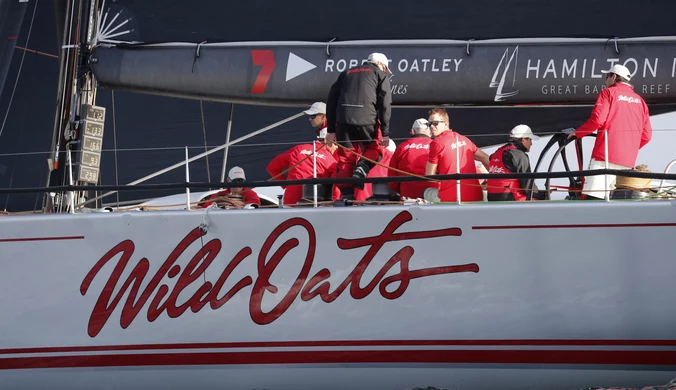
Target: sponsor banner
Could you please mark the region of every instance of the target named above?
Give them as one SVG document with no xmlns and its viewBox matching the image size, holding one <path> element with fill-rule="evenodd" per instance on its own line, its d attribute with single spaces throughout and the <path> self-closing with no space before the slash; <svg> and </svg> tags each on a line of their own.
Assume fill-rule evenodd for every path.
<svg viewBox="0 0 676 390">
<path fill-rule="evenodd" d="M 592 103 L 605 86 L 602 71 L 616 64 L 626 65 L 632 73 L 632 82 L 636 91 L 649 102 L 667 102 L 676 98 L 676 91 L 673 80 L 676 75 L 676 41 L 641 39 L 611 41 L 587 39 L 558 39 L 554 40 L 500 40 L 465 43 L 456 41 L 397 41 L 347 42 L 328 45 L 311 43 L 257 42 L 253 44 L 205 44 L 198 47 L 191 44 L 167 44 L 127 47 L 98 47 L 93 54 L 92 68 L 100 83 L 106 87 L 195 98 L 270 104 L 297 104 L 326 100 L 329 89 L 340 73 L 365 61 L 370 52 L 383 52 L 389 59 L 393 103 L 397 105 L 434 104 L 485 105 L 562 103 Z"/>
</svg>

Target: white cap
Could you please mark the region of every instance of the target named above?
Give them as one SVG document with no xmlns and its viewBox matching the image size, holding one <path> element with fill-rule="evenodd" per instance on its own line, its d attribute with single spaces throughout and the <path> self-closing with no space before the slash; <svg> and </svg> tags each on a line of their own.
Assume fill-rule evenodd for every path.
<svg viewBox="0 0 676 390">
<path fill-rule="evenodd" d="M 325 139 L 327 135 L 327 128 L 325 127 L 318 131 L 317 139 Z"/>
<path fill-rule="evenodd" d="M 530 127 L 526 125 L 521 124 L 514 127 L 510 132 L 510 137 L 513 138 L 529 138 L 535 141 L 539 139 L 539 136 L 534 135 Z"/>
<path fill-rule="evenodd" d="M 423 118 L 418 118 L 420 119 L 415 120 L 413 124 L 412 129 L 418 131 L 423 130 L 427 130 L 429 129 L 429 125 L 428 120 Z"/>
<path fill-rule="evenodd" d="M 310 115 L 322 114 L 326 114 L 326 104 L 322 102 L 316 102 L 312 104 L 312 105 L 309 110 L 304 111 L 305 114 Z"/>
<path fill-rule="evenodd" d="M 235 166 L 229 171 L 228 176 L 229 180 L 234 180 L 239 179 L 246 180 L 244 171 L 241 167 Z"/>
<path fill-rule="evenodd" d="M 630 80 L 631 78 L 631 74 L 628 69 L 628 68 L 622 65 L 616 64 L 615 64 L 608 70 L 602 70 L 601 73 L 612 73 L 622 77 L 626 79 L 626 80 Z"/>
<path fill-rule="evenodd" d="M 391 73 L 389 69 L 389 61 L 387 57 L 384 54 L 380 53 L 371 53 L 368 57 L 368 61 L 370 62 L 383 64 L 388 72 Z"/>
</svg>

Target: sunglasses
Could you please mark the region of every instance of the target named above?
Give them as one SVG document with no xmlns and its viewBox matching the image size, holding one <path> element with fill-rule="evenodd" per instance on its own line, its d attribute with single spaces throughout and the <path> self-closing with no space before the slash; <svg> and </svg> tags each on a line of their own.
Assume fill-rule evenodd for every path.
<svg viewBox="0 0 676 390">
<path fill-rule="evenodd" d="M 429 121 L 428 124 L 428 126 L 437 126 L 441 123 L 445 123 L 447 121 Z"/>
<path fill-rule="evenodd" d="M 322 115 L 320 114 L 312 114 L 314 115 L 309 115 L 309 117 L 312 121 L 313 120 L 319 115 Z"/>
<path fill-rule="evenodd" d="M 244 179 L 239 178 L 237 179 L 232 180 L 232 182 L 237 183 L 241 183 L 245 181 Z"/>
</svg>

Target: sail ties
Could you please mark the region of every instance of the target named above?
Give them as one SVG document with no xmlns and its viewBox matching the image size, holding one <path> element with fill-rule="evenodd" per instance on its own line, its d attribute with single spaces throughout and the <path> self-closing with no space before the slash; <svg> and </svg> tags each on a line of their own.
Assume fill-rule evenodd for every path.
<svg viewBox="0 0 676 390">
<path fill-rule="evenodd" d="M 192 68 L 192 73 L 194 73 L 195 65 L 197 60 L 200 56 L 200 50 L 202 45 L 208 42 L 206 40 L 197 44 L 194 58 Z"/>
<path fill-rule="evenodd" d="M 613 37 L 608 38 L 604 46 L 604 51 L 607 46 L 608 42 L 609 42 L 612 40 L 614 40 L 614 45 L 616 54 L 620 55 L 620 51 L 618 47 L 618 41 L 617 43 L 618 38 L 617 36 L 613 36 Z"/>
<path fill-rule="evenodd" d="M 330 51 L 330 46 L 331 42 L 335 41 L 336 39 L 335 37 L 332 39 L 328 42 L 327 41 L 326 52 L 328 57 L 330 57 L 331 56 Z"/>
<path fill-rule="evenodd" d="M 472 38 L 467 41 L 466 50 L 467 55 L 469 56 L 471 55 L 470 48 L 470 42 L 475 40 Z"/>
</svg>

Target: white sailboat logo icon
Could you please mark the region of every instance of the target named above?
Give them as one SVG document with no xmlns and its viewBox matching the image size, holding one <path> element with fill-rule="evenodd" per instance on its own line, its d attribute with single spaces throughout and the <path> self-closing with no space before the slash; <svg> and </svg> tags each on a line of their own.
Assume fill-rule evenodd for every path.
<svg viewBox="0 0 676 390">
<path fill-rule="evenodd" d="M 518 54 L 518 45 L 512 53 L 510 57 L 509 52 L 509 48 L 506 49 L 496 69 L 489 85 L 490 88 L 497 88 L 494 101 L 498 102 L 503 101 L 507 98 L 518 94 L 519 90 L 504 92 L 504 87 L 506 78 L 512 64 L 514 61 L 512 87 L 514 87 L 516 78 L 516 69 Z M 498 80 L 498 75 L 501 74 L 499 81 Z M 507 60 L 506 64 L 503 63 Z"/>
</svg>

